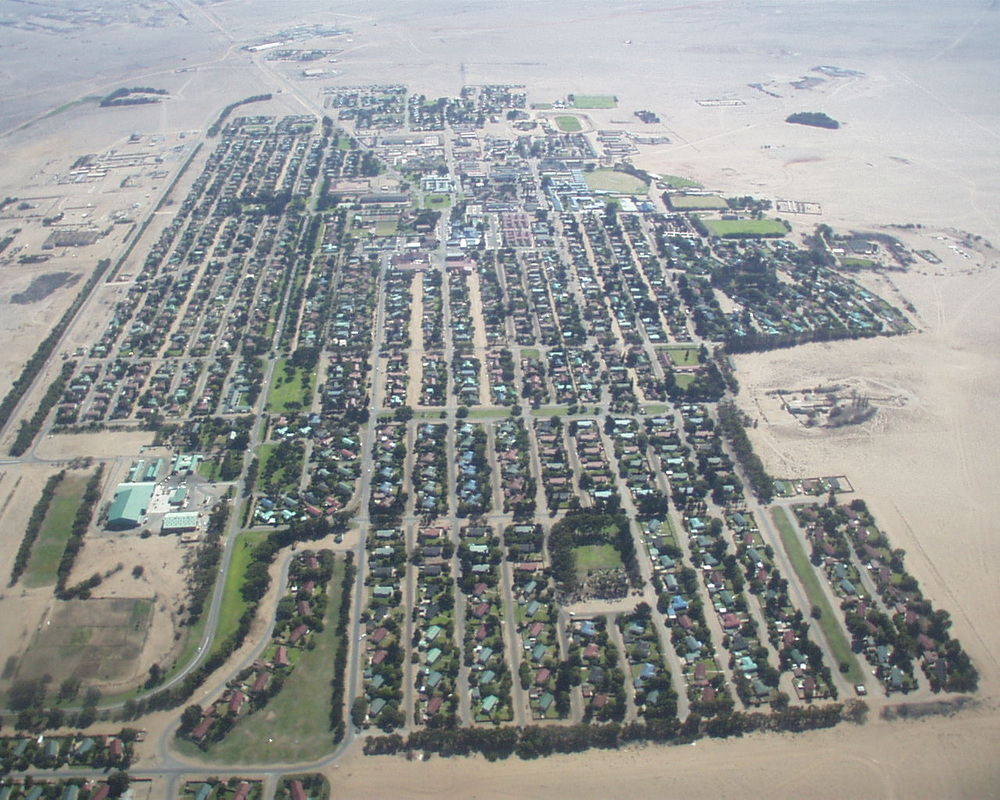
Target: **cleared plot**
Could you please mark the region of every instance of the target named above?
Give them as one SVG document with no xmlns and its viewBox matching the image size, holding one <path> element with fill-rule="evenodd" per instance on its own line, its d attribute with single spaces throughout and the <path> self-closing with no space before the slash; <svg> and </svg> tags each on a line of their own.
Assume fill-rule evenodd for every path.
<svg viewBox="0 0 1000 800">
<path fill-rule="evenodd" d="M 783 236 L 788 232 L 783 223 L 775 220 L 764 220 L 743 219 L 739 220 L 701 220 L 711 235 L 723 238 L 729 236 Z"/>
<path fill-rule="evenodd" d="M 583 129 L 580 121 L 577 117 L 568 115 L 555 116 L 555 120 L 557 127 L 564 132 L 577 132 Z"/>
<path fill-rule="evenodd" d="M 42 624 L 18 667 L 18 677 L 33 677 L 45 674 L 52 674 L 54 686 L 69 677 L 98 682 L 121 680 L 133 674 L 136 660 L 140 654 L 148 631 L 152 609 L 152 600 L 131 598 L 76 600 L 58 603 L 52 616 Z"/>
<path fill-rule="evenodd" d="M 264 708 L 238 723 L 224 739 L 205 753 L 189 742 L 178 742 L 179 750 L 202 760 L 235 764 L 290 763 L 314 760 L 330 753 L 333 747 L 330 729 L 331 692 L 330 681 L 338 648 L 344 644 L 336 635 L 335 630 L 340 611 L 341 589 L 345 567 L 344 559 L 337 559 L 329 585 L 330 596 L 322 632 L 314 635 L 315 649 L 303 651 L 294 669 L 281 690 Z"/>
<path fill-rule="evenodd" d="M 584 109 L 611 109 L 617 107 L 617 98 L 612 95 L 574 95 L 572 101 L 573 108 Z"/>
<path fill-rule="evenodd" d="M 58 486 L 34 544 L 24 577 L 24 585 L 29 588 L 54 585 L 57 579 L 57 570 L 71 532 L 72 524 L 78 509 L 82 502 L 82 495 L 91 474 L 68 473 Z"/>
<path fill-rule="evenodd" d="M 716 195 L 669 195 L 667 199 L 671 208 L 675 210 L 709 210 L 724 209 L 728 208 L 728 204 L 723 198 Z"/>
<path fill-rule="evenodd" d="M 600 169 L 585 173 L 585 179 L 588 186 L 592 189 L 598 191 L 607 191 L 621 194 L 638 195 L 645 195 L 648 191 L 648 187 L 642 180 L 623 172 L 607 169 Z"/>
<path fill-rule="evenodd" d="M 853 684 L 863 683 L 863 676 L 846 635 L 837 618 L 837 613 L 831 605 L 822 589 L 819 576 L 809 559 L 804 546 L 785 510 L 776 506 L 771 513 L 779 531 L 782 545 L 803 588 L 806 592 L 810 605 L 819 609 L 820 614 L 818 624 L 830 648 L 832 657 L 837 663 L 830 665 L 832 669 L 837 669 L 842 663 L 847 665 L 846 677 Z"/>
<path fill-rule="evenodd" d="M 604 570 L 618 569 L 624 567 L 622 560 L 616 548 L 610 544 L 602 544 L 600 545 L 585 545 L 574 548 L 576 572 L 579 580 L 583 580 L 589 573 Z"/>
</svg>

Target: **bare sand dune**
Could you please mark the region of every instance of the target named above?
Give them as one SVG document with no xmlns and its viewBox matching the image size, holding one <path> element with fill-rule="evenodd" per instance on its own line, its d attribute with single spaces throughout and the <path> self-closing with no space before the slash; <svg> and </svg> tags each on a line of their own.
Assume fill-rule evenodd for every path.
<svg viewBox="0 0 1000 800">
<path fill-rule="evenodd" d="M 481 759 L 433 758 L 427 763 L 406 762 L 402 757 L 367 758 L 354 755 L 329 772 L 333 797 L 358 800 L 370 798 L 591 798 L 805 798 L 995 798 L 1000 774 L 995 758 L 1000 738 L 993 711 L 968 711 L 954 717 L 891 723 L 871 722 L 863 727 L 847 727 L 803 735 L 759 736 L 727 741 L 703 740 L 692 746 L 674 747 L 649 746 L 614 752 L 597 752 L 525 762 L 512 760 L 490 764 Z"/>
</svg>

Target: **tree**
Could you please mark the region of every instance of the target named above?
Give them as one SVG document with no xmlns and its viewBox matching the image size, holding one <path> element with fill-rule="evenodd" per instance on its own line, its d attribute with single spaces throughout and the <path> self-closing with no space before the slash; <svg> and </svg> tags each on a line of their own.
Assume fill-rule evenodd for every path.
<svg viewBox="0 0 1000 800">
<path fill-rule="evenodd" d="M 125 772 L 120 770 L 111 773 L 108 777 L 107 783 L 109 788 L 109 797 L 114 798 L 120 797 L 128 790 L 130 783 L 130 776 Z"/>
<path fill-rule="evenodd" d="M 186 732 L 196 727 L 202 719 L 203 713 L 201 705 L 193 704 L 186 707 L 182 713 L 181 718 L 181 722 L 179 732 Z"/>
</svg>

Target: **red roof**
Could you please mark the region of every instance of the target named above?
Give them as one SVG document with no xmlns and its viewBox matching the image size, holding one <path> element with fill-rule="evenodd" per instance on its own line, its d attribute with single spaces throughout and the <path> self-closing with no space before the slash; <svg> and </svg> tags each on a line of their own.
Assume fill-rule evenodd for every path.
<svg viewBox="0 0 1000 800">
<path fill-rule="evenodd" d="M 275 663 L 279 666 L 285 667 L 290 665 L 287 653 L 287 648 L 284 646 L 278 646 L 275 657 Z"/>
<path fill-rule="evenodd" d="M 583 658 L 590 659 L 594 659 L 598 658 L 600 654 L 600 650 L 599 646 L 595 643 L 591 643 L 583 650 Z"/>
<path fill-rule="evenodd" d="M 291 633 L 290 638 L 290 643 L 294 644 L 298 642 L 307 633 L 308 629 L 305 624 L 301 624 Z"/>
<path fill-rule="evenodd" d="M 110 790 L 108 784 L 104 783 L 99 786 L 91 796 L 91 800 L 106 800 Z"/>
<path fill-rule="evenodd" d="M 540 668 L 536 673 L 535 680 L 535 684 L 540 686 L 545 684 L 551 676 L 551 670 L 547 668 Z"/>
<path fill-rule="evenodd" d="M 738 618 L 735 614 L 730 612 L 724 615 L 722 622 L 724 628 L 729 629 L 739 628 L 740 622 Z"/>
<path fill-rule="evenodd" d="M 240 691 L 235 691 L 230 698 L 228 706 L 229 713 L 237 714 L 241 709 L 242 705 L 246 698 L 246 695 Z"/>
<path fill-rule="evenodd" d="M 486 615 L 489 611 L 490 607 L 488 603 L 484 602 L 476 606 L 472 613 L 476 618 L 480 619 Z"/>
<path fill-rule="evenodd" d="M 438 695 L 431 698 L 428 704 L 426 714 L 428 716 L 435 714 L 440 708 L 443 703 L 443 697 Z"/>
<path fill-rule="evenodd" d="M 263 670 L 258 673 L 254 682 L 251 688 L 251 692 L 260 692 L 267 688 L 270 678 L 270 673 Z"/>
<path fill-rule="evenodd" d="M 480 597 L 488 588 L 486 583 L 481 582 L 474 585 L 472 595 L 476 597 Z"/>
<path fill-rule="evenodd" d="M 529 631 L 529 637 L 537 637 L 541 633 L 544 628 L 543 623 L 539 622 L 535 622 L 530 626 Z"/>
<path fill-rule="evenodd" d="M 309 800 L 303 788 L 300 780 L 297 779 L 292 781 L 290 787 L 292 800 Z"/>
<path fill-rule="evenodd" d="M 377 650 L 372 657 L 371 663 L 377 665 L 382 663 L 388 654 L 388 650 Z"/>
<path fill-rule="evenodd" d="M 608 700 L 608 693 L 601 693 L 596 695 L 595 695 L 592 701 L 592 704 L 595 709 L 602 709 L 606 704 Z"/>
<path fill-rule="evenodd" d="M 372 641 L 377 644 L 385 639 L 388 634 L 388 630 L 384 627 L 380 627 L 372 633 Z"/>
<path fill-rule="evenodd" d="M 243 780 L 239 785 L 234 795 L 233 800 L 246 800 L 249 794 L 251 788 L 251 784 Z"/>
<path fill-rule="evenodd" d="M 191 732 L 191 738 L 196 741 L 201 741 L 207 734 L 214 720 L 211 716 L 205 716 L 202 720 Z"/>
</svg>

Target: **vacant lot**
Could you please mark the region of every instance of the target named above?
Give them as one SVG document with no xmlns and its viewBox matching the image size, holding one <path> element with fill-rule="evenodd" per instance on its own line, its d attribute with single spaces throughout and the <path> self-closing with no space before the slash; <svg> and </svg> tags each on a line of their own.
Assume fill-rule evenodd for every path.
<svg viewBox="0 0 1000 800">
<path fill-rule="evenodd" d="M 52 675 L 54 686 L 71 677 L 99 683 L 124 679 L 132 674 L 147 634 L 152 608 L 152 600 L 118 598 L 79 600 L 58 603 L 51 617 L 42 623 L 18 668 L 18 677 L 32 677 L 47 674 Z"/>
<path fill-rule="evenodd" d="M 771 236 L 778 235 L 783 236 L 788 232 L 783 223 L 775 220 L 762 220 L 743 219 L 739 220 L 702 220 L 711 235 L 720 237 L 735 236 Z"/>
<path fill-rule="evenodd" d="M 640 179 L 620 171 L 607 169 L 600 169 L 585 173 L 585 179 L 589 187 L 594 190 L 633 195 L 645 195 L 648 191 L 648 186 Z"/>
</svg>

